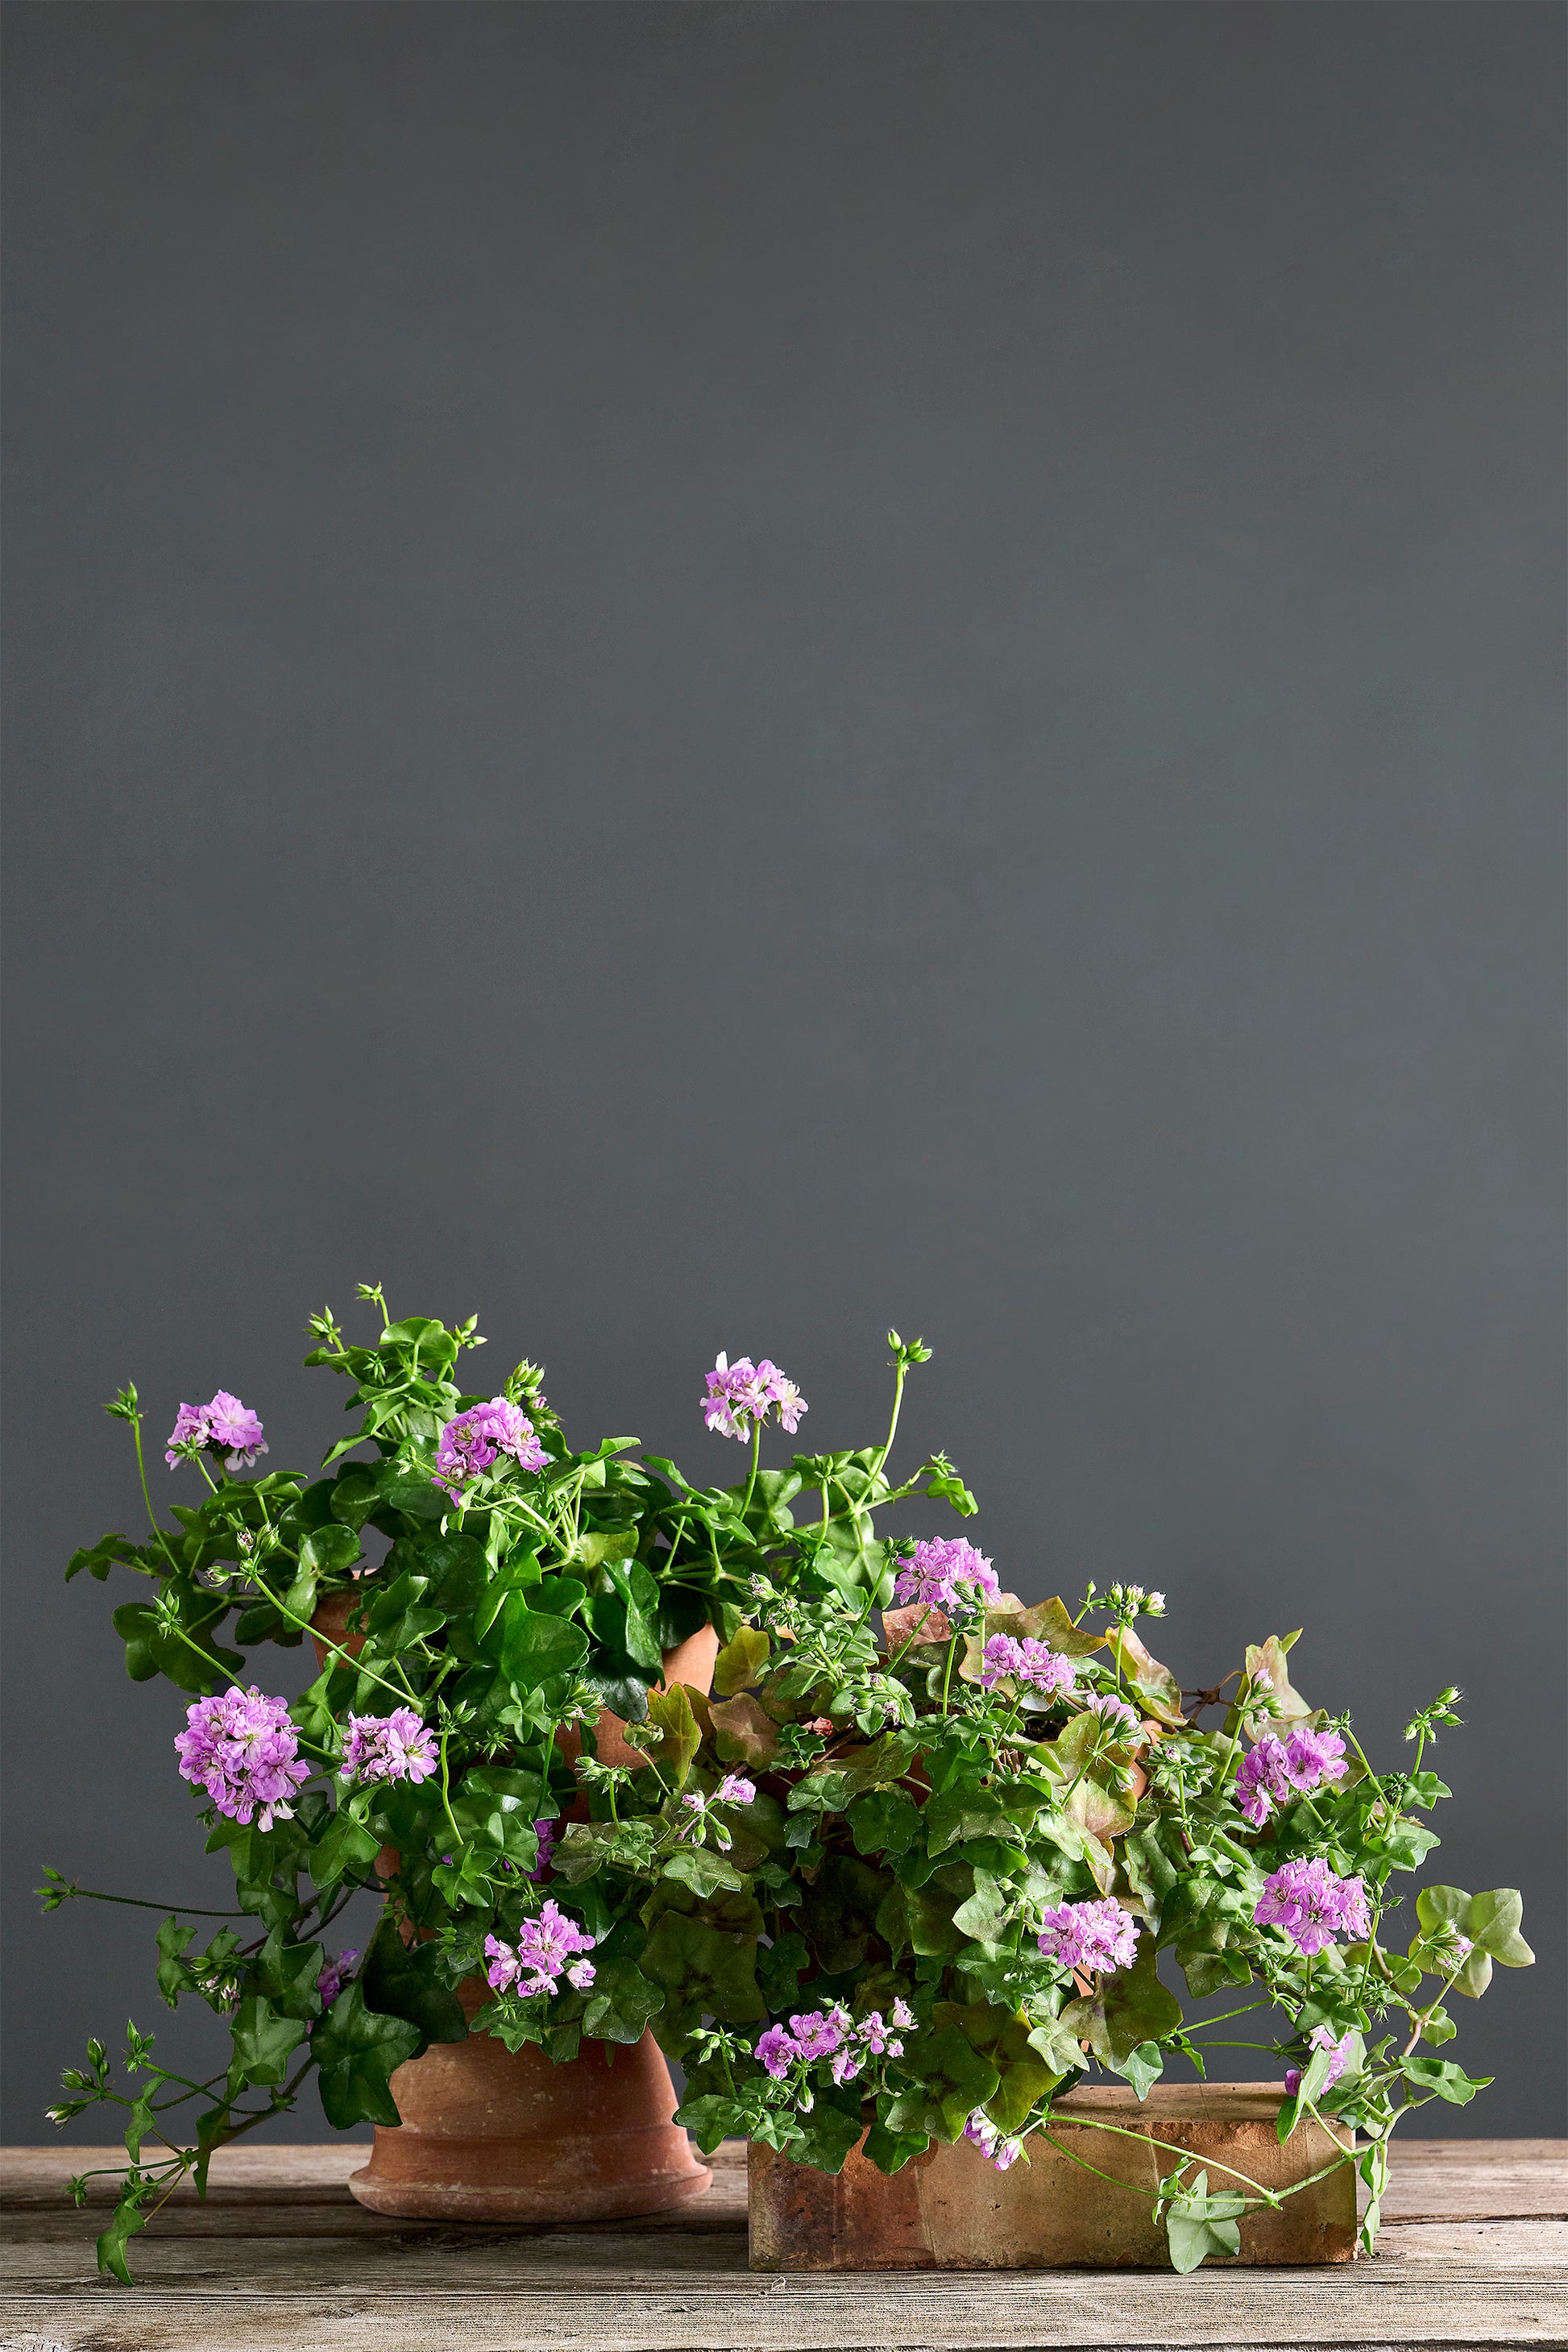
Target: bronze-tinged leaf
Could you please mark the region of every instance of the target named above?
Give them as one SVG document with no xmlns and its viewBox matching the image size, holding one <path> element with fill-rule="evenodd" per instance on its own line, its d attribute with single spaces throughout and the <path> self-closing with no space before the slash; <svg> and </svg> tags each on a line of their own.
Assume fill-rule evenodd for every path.
<svg viewBox="0 0 1568 2352">
<path fill-rule="evenodd" d="M 1027 1609 L 1020 1608 L 1010 1595 L 1004 1595 L 986 1613 L 986 1635 L 1004 1633 L 1016 1639 L 1032 1638 L 1046 1643 L 1055 1653 L 1071 1657 L 1087 1656 L 1107 1644 L 1104 1637 L 1075 1625 L 1062 1600 L 1057 1596 Z"/>
<path fill-rule="evenodd" d="M 1135 1816 L 1135 1804 L 1124 1801 L 1088 1774 L 1079 1779 L 1063 1801 L 1061 1811 L 1089 1836 L 1104 1843 L 1131 1829 Z"/>
<path fill-rule="evenodd" d="M 1123 1682 L 1142 1704 L 1144 1713 L 1172 1729 L 1184 1726 L 1186 1720 L 1181 1709 L 1181 1690 L 1177 1679 L 1167 1667 L 1153 1658 L 1131 1627 L 1113 1628 L 1106 1643 L 1117 1663 Z"/>
<path fill-rule="evenodd" d="M 647 1720 L 664 1735 L 661 1743 L 651 1752 L 666 1786 L 674 1791 L 683 1787 L 700 1743 L 701 1734 L 692 1708 L 690 1695 L 685 1686 L 678 1684 L 672 1691 L 653 1691 L 648 1697 Z"/>
<path fill-rule="evenodd" d="M 946 1644 L 953 1631 L 946 1616 L 939 1610 L 922 1602 L 883 1611 L 882 1615 L 887 1654 L 890 1657 L 907 1647 Z"/>
<path fill-rule="evenodd" d="M 744 1693 L 710 1707 L 717 1754 L 722 1762 L 768 1766 L 776 1760 L 780 1752 L 777 1727 L 755 1697 Z"/>
<path fill-rule="evenodd" d="M 1299 1636 L 1294 1634 L 1282 1638 L 1271 1634 L 1262 1645 L 1248 1645 L 1246 1652 L 1246 1678 L 1242 1687 L 1251 1692 L 1267 1691 L 1272 1694 L 1275 1711 L 1249 1713 L 1242 1719 L 1248 1737 L 1256 1739 L 1272 1727 L 1301 1723 L 1314 1712 L 1291 1685 L 1286 1663 L 1286 1653 Z M 1233 1705 L 1226 1720 L 1226 1736 L 1234 1735 L 1238 1709 Z"/>
</svg>

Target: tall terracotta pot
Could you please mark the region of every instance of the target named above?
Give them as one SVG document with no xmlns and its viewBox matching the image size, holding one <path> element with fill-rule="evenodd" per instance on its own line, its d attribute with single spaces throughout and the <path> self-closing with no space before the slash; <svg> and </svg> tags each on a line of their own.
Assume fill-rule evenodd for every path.
<svg viewBox="0 0 1568 2352">
<path fill-rule="evenodd" d="M 400 2127 L 375 2126 L 372 2160 L 348 2182 L 354 2198 L 376 2210 L 405 2217 L 522 2222 L 610 2218 L 661 2211 L 706 2190 L 711 2171 L 694 2158 L 686 2132 L 672 2121 L 677 2102 L 667 2063 L 650 2033 L 633 2047 L 590 2042 L 576 2060 L 556 2066 L 532 2045 L 514 2053 L 482 2032 L 458 2043 L 437 2044 L 393 2074 L 390 2089 L 403 2120 Z M 710 1689 L 719 1643 L 706 1627 L 665 1655 L 665 1681 Z M 327 1639 L 356 1651 L 360 1639 L 345 1633 L 345 1619 L 360 1595 L 338 1592 L 324 1601 L 312 1620 L 318 1660 L 325 1664 Z M 621 1719 L 605 1713 L 596 1733 L 601 1759 L 635 1764 L 642 1759 L 625 1748 Z M 489 1996 L 484 1983 L 473 1979 L 458 1989 L 466 2016 L 472 2016 Z M 379 1866 L 396 1867 L 387 1849 Z"/>
</svg>

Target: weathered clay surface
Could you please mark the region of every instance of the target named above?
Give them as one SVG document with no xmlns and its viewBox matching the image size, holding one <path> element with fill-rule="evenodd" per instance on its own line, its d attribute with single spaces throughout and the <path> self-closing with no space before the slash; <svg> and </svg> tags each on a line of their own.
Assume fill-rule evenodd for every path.
<svg viewBox="0 0 1568 2352">
<path fill-rule="evenodd" d="M 882 2175 L 857 2148 L 837 2178 L 793 2163 L 758 2143 L 750 2149 L 750 2259 L 752 2269 L 791 2271 L 933 2269 L 1169 2268 L 1165 2229 L 1151 2218 L 1155 2181 L 1176 2168 L 1181 2158 L 1150 2144 L 1154 2137 L 1210 2166 L 1210 2188 L 1223 2187 L 1222 2163 L 1269 2189 L 1284 2189 L 1332 2162 L 1337 2148 L 1326 2130 L 1308 2120 L 1282 2147 L 1274 2132 L 1282 2084 L 1205 2086 L 1155 2085 L 1142 2106 L 1129 2088 L 1089 2089 L 1071 2095 L 1059 2108 L 1139 2136 L 1129 2139 L 1095 2127 L 1063 2128 L 1052 2134 L 1070 2156 L 1032 2138 L 1029 2161 L 1000 2173 L 967 2141 L 932 2148 L 892 2176 Z M 1352 2260 L 1356 2219 L 1354 2171 L 1342 2166 L 1272 2212 L 1263 2210 L 1242 2220 L 1240 2264 L 1316 2264 Z M 1075 2156 L 1131 2186 L 1118 2189 L 1082 2168 Z"/>
<path fill-rule="evenodd" d="M 672 2122 L 676 2100 L 666 2061 L 648 2034 L 635 2047 L 587 2043 L 577 2060 L 559 2067 L 531 2045 L 513 2054 L 487 2034 L 437 2046 L 392 2074 L 391 2090 L 404 2120 L 401 2128 L 377 2127 L 371 2163 L 349 2179 L 353 2197 L 374 2210 L 423 2218 L 526 2221 L 601 2219 L 660 2211 L 705 2190 L 711 2173 L 693 2158 L 686 2132 Z M 469 2017 L 489 1994 L 472 1981 L 458 1990 Z"/>
</svg>

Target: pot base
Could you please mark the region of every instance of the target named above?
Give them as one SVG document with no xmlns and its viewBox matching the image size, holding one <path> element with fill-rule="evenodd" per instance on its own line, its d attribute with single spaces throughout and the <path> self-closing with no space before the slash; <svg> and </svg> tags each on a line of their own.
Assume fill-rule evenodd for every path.
<svg viewBox="0 0 1568 2352">
<path fill-rule="evenodd" d="M 535 2144 L 419 2136 L 420 2147 L 405 2152 L 395 2147 L 405 2133 L 378 2126 L 373 2160 L 347 2184 L 355 2200 L 373 2210 L 399 2217 L 521 2225 L 624 2218 L 664 2211 L 706 2191 L 711 2170 L 693 2159 L 685 2131 L 674 2126 L 618 2134 L 615 2138 L 563 2137 Z"/>
</svg>

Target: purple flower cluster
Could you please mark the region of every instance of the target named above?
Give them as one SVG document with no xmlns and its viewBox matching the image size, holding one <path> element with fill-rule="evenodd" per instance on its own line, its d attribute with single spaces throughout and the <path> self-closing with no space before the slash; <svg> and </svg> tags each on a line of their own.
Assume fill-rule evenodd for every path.
<svg viewBox="0 0 1568 2352">
<path fill-rule="evenodd" d="M 1139 1930 L 1138 1919 L 1121 1908 L 1112 1897 L 1096 1901 L 1068 1903 L 1047 1908 L 1042 1915 L 1042 1930 L 1037 1939 L 1040 1952 L 1066 1967 L 1089 1972 L 1116 1970 L 1129 1965 L 1134 1958 Z"/>
<path fill-rule="evenodd" d="M 1072 1695 L 1075 1688 L 1075 1669 L 1070 1659 L 1049 1649 L 1048 1645 L 1029 1636 L 1019 1640 L 1003 1633 L 990 1637 L 984 1646 L 981 1685 L 989 1692 L 1005 1676 L 1050 1696 Z"/>
<path fill-rule="evenodd" d="M 1310 2037 L 1312 2048 L 1334 2053 L 1323 2084 L 1325 2089 L 1332 2087 L 1343 2074 L 1351 2053 L 1353 2029 L 1348 2029 L 1342 2036 L 1336 2038 L 1328 2025 L 1319 2025 Z M 1287 2095 L 1292 2096 L 1299 2091 L 1302 2078 L 1302 2070 L 1291 2066 L 1285 2071 L 1284 2083 Z"/>
<path fill-rule="evenodd" d="M 203 1788 L 223 1815 L 247 1825 L 258 1817 L 261 1829 L 269 1830 L 275 1821 L 292 1818 L 291 1797 L 310 1775 L 310 1766 L 298 1760 L 298 1733 L 289 1719 L 288 1700 L 231 1686 L 226 1694 L 200 1699 L 187 1709 L 187 1730 L 175 1738 L 181 1777 Z"/>
<path fill-rule="evenodd" d="M 1272 1734 L 1264 1735 L 1242 1759 L 1237 1772 L 1236 1795 L 1239 1810 L 1253 1826 L 1262 1826 L 1274 1808 L 1328 1781 L 1343 1777 L 1348 1768 L 1344 1761 L 1344 1740 L 1339 1734 L 1296 1727 L 1283 1739 Z"/>
<path fill-rule="evenodd" d="M 707 1374 L 702 1410 L 708 1430 L 744 1442 L 750 1439 L 753 1427 L 764 1423 L 770 1408 L 776 1407 L 780 1426 L 792 1434 L 798 1429 L 800 1416 L 809 1410 L 797 1387 L 767 1358 L 756 1365 L 746 1356 L 729 1365 L 725 1352 L 719 1352 L 714 1370 Z"/>
<path fill-rule="evenodd" d="M 528 1875 L 532 1883 L 542 1883 L 550 1868 L 552 1853 L 558 1840 L 559 1832 L 552 1820 L 540 1819 L 532 1823 L 538 1842 L 538 1850 L 535 1867 Z"/>
<path fill-rule="evenodd" d="M 857 2079 L 869 2056 L 900 2056 L 903 2045 L 895 2034 L 914 2025 L 913 2014 L 900 1998 L 894 2000 L 889 2022 L 874 2011 L 858 2023 L 841 2004 L 827 2012 L 816 2011 L 792 2015 L 789 2029 L 776 2024 L 766 2029 L 756 2044 L 756 2055 L 771 2077 L 782 2080 L 794 2063 L 829 2061 L 834 2082 L 840 2084 Z"/>
<path fill-rule="evenodd" d="M 584 1958 L 573 1962 L 573 1955 L 593 1950 L 597 1938 L 586 1934 L 549 1898 L 537 1916 L 521 1922 L 515 1951 L 491 1935 L 486 1937 L 487 1979 L 492 1990 L 499 1993 L 516 1987 L 521 1995 L 555 1994 L 563 1969 L 573 1987 L 584 1991 L 595 1982 L 595 1966 Z"/>
<path fill-rule="evenodd" d="M 524 1469 L 534 1473 L 545 1467 L 548 1458 L 525 1412 L 504 1398 L 498 1397 L 460 1412 L 443 1426 L 437 1457 L 436 1482 L 455 1496 L 464 1484 L 490 1467 L 504 1454 Z"/>
<path fill-rule="evenodd" d="M 438 1750 L 435 1734 L 424 1727 L 414 1710 L 402 1706 L 384 1717 L 349 1714 L 341 1778 L 366 1782 L 406 1780 L 416 1786 L 433 1775 L 438 1765 Z"/>
<path fill-rule="evenodd" d="M 270 1451 L 263 1438 L 263 1424 L 256 1413 L 228 1391 L 218 1391 L 208 1403 L 196 1407 L 182 1401 L 167 1445 L 166 1461 L 172 1469 L 186 1457 L 175 1449 L 189 1444 L 224 1453 L 228 1472 L 252 1466 L 258 1455 Z"/>
<path fill-rule="evenodd" d="M 335 2000 L 350 1979 L 353 1963 L 360 1956 L 359 1948 L 350 1948 L 334 1958 L 324 1958 L 318 1976 L 316 1988 L 324 2011 Z"/>
<path fill-rule="evenodd" d="M 980 2148 L 997 2170 L 1005 2171 L 1024 2153 L 1021 2139 L 1003 2136 L 985 2116 L 983 2109 L 976 2108 L 969 2116 L 963 2134 L 964 2138 Z"/>
<path fill-rule="evenodd" d="M 984 1602 L 999 1598 L 999 1582 L 989 1560 L 963 1538 L 923 1539 L 916 1543 L 911 1560 L 903 1568 L 895 1583 L 894 1601 L 900 1606 L 918 1604 L 956 1615 L 971 1614 Z"/>
<path fill-rule="evenodd" d="M 1315 1858 L 1289 1860 L 1268 1876 L 1253 1915 L 1256 1924 L 1282 1926 L 1303 1956 L 1310 1957 L 1329 1948 L 1338 1931 L 1362 1937 L 1371 1933 L 1365 1887 L 1360 1876 L 1341 1879 L 1333 1874 L 1324 1861 Z"/>
</svg>

